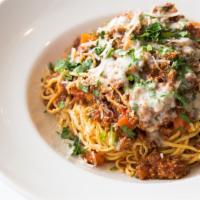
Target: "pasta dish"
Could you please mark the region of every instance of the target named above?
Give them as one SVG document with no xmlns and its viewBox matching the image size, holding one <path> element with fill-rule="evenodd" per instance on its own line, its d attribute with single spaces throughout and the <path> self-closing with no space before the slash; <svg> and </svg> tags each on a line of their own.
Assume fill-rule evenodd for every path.
<svg viewBox="0 0 200 200">
<path fill-rule="evenodd" d="M 71 49 L 55 62 L 48 65 L 49 73 L 42 78 L 42 97 L 48 113 L 55 115 L 59 129 L 58 133 L 62 139 L 70 141 L 72 156 L 79 156 L 88 163 L 97 167 L 108 163 L 112 165 L 111 170 L 117 170 L 140 179 L 179 179 L 186 175 L 200 160 L 200 45 L 200 24 L 189 20 L 179 13 L 174 4 L 167 3 L 161 6 L 156 6 L 151 13 L 141 12 L 127 12 L 117 16 L 93 32 L 89 33 L 83 33 L 75 40 Z"/>
</svg>

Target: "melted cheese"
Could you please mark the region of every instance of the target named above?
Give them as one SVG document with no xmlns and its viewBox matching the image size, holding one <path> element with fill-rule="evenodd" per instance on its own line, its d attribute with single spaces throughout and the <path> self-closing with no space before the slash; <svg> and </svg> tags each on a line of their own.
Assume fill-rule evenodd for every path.
<svg viewBox="0 0 200 200">
<path fill-rule="evenodd" d="M 162 124 L 164 120 L 167 116 L 170 109 L 175 107 L 175 100 L 173 96 L 170 93 L 172 89 L 167 85 L 165 85 L 159 84 L 157 87 L 155 83 L 151 83 L 145 86 L 141 85 L 137 85 L 131 90 L 130 91 L 130 99 L 129 103 L 132 108 L 134 104 L 137 104 L 139 109 L 138 109 L 137 113 L 140 121 L 141 121 L 147 124 L 146 125 L 144 124 L 150 133 L 151 132 L 157 130 L 158 125 Z"/>
<path fill-rule="evenodd" d="M 122 57 L 120 57 L 116 59 L 116 60 L 112 58 L 104 59 L 101 62 L 97 67 L 89 70 L 89 76 L 94 78 L 97 80 L 101 80 L 103 84 L 107 84 L 106 85 L 114 83 L 114 82 L 125 83 L 127 82 L 126 73 L 127 70 L 131 62 L 131 58 L 126 56 Z"/>
<path fill-rule="evenodd" d="M 130 20 L 129 19 L 127 16 L 119 16 L 114 18 L 106 25 L 107 26 L 101 27 L 99 28 L 97 32 L 105 31 L 108 32 L 114 29 L 116 29 L 122 26 L 124 27 L 125 26 L 129 23 Z"/>
</svg>

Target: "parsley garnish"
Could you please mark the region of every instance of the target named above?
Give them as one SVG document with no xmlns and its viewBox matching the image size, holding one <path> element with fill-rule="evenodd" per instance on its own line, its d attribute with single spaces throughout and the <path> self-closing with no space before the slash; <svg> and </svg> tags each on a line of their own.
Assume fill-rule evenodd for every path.
<svg viewBox="0 0 200 200">
<path fill-rule="evenodd" d="M 76 137 L 73 144 L 73 151 L 71 155 L 74 156 L 76 156 L 84 153 L 85 152 L 78 137 Z"/>
<path fill-rule="evenodd" d="M 66 127 L 63 128 L 61 133 L 59 133 L 62 139 L 65 139 L 74 140 L 76 136 L 73 135 L 70 130 Z"/>
<path fill-rule="evenodd" d="M 62 109 L 65 107 L 65 102 L 64 101 L 60 101 L 58 104 L 58 106 L 61 110 Z"/>
<path fill-rule="evenodd" d="M 54 67 L 56 66 L 52 65 L 54 64 L 50 62 L 49 64 L 48 62 L 48 68 L 50 72 L 53 72 L 54 71 Z"/>
<path fill-rule="evenodd" d="M 93 89 L 93 94 L 95 97 L 99 97 L 100 94 L 99 91 L 95 89 L 94 91 Z"/>
<path fill-rule="evenodd" d="M 121 127 L 122 132 L 129 138 L 134 138 L 136 135 L 136 133 L 132 130 L 126 126 L 125 125 Z"/>
<path fill-rule="evenodd" d="M 115 166 L 112 166 L 110 169 L 110 171 L 115 171 L 119 169 Z"/>
<path fill-rule="evenodd" d="M 130 49 L 127 54 L 132 58 L 133 63 L 137 64 L 139 61 L 139 60 L 140 59 L 136 58 L 135 53 L 135 49 Z"/>
<path fill-rule="evenodd" d="M 61 72 L 68 67 L 66 65 L 66 60 L 57 60 L 55 64 L 55 66 L 54 71 L 59 72 Z"/>
<path fill-rule="evenodd" d="M 98 88 L 101 84 L 101 81 L 99 80 L 97 80 L 96 85 Z"/>
<path fill-rule="evenodd" d="M 75 69 L 76 72 L 79 73 L 85 72 L 89 70 L 91 66 L 93 61 L 91 60 L 93 59 L 88 59 L 90 60 L 87 60 L 77 66 Z"/>
<path fill-rule="evenodd" d="M 132 108 L 136 113 L 138 111 L 139 107 L 140 106 L 136 103 L 134 103 Z"/>
<path fill-rule="evenodd" d="M 70 61 L 70 57 L 66 58 L 68 59 L 61 59 L 57 60 L 55 64 L 54 71 L 59 72 L 64 72 L 62 71 L 67 70 L 71 71 L 79 65 L 79 63 L 73 63 Z"/>
<path fill-rule="evenodd" d="M 78 156 L 76 155 L 83 154 L 85 152 L 81 144 L 81 142 L 78 137 L 72 134 L 70 130 L 66 127 L 63 128 L 61 133 L 59 133 L 62 139 L 67 139 L 72 140 L 74 141 L 72 145 L 70 143 L 70 147 L 73 146 L 73 151 L 71 155 L 74 156 Z"/>
<path fill-rule="evenodd" d="M 97 55 L 99 55 L 104 51 L 105 47 L 95 47 L 95 49 L 94 50 Z"/>
<path fill-rule="evenodd" d="M 176 91 L 174 92 L 174 96 L 179 102 L 183 107 L 187 107 L 188 103 L 186 98 Z"/>
<path fill-rule="evenodd" d="M 191 122 L 189 117 L 184 113 L 180 113 L 179 116 L 179 117 L 185 121 L 185 122 L 189 124 Z"/>
<path fill-rule="evenodd" d="M 106 56 L 106 58 L 110 58 L 113 54 L 114 52 L 114 48 L 110 48 L 107 53 Z"/>
<path fill-rule="evenodd" d="M 100 140 L 104 142 L 106 141 L 106 139 L 107 135 L 105 131 L 102 131 L 100 134 Z"/>
<path fill-rule="evenodd" d="M 105 33 L 105 31 L 101 31 L 99 34 L 100 38 L 103 39 L 104 39 Z"/>
<path fill-rule="evenodd" d="M 179 57 L 177 59 L 176 57 L 173 61 L 172 66 L 171 68 L 176 70 L 178 74 L 178 78 L 180 79 L 184 79 L 185 74 L 191 71 L 191 70 L 185 58 Z"/>
<path fill-rule="evenodd" d="M 141 34 L 137 36 L 136 34 L 135 38 L 137 39 L 144 40 L 142 41 L 149 42 L 154 41 L 158 42 L 162 42 L 164 40 L 171 38 L 176 38 L 189 37 L 189 35 L 188 31 L 172 30 L 169 29 L 165 27 L 160 23 L 158 22 L 154 22 L 156 23 L 151 24 L 148 26 L 143 28 L 143 30 Z"/>
<path fill-rule="evenodd" d="M 114 133 L 113 128 L 112 126 L 109 132 L 109 139 L 108 137 L 109 142 L 108 140 L 109 145 L 113 146 L 114 145 L 115 145 L 117 140 L 117 136 L 115 132 Z"/>
<path fill-rule="evenodd" d="M 85 86 L 81 84 L 79 85 L 79 89 L 83 91 L 84 93 L 88 93 L 89 89 L 89 86 Z"/>
<path fill-rule="evenodd" d="M 150 41 L 158 41 L 160 36 L 161 36 L 161 32 L 163 28 L 161 24 L 158 22 L 154 22 L 156 23 L 151 24 L 147 27 L 144 29 L 142 34 L 138 36 L 138 38 L 147 42 Z"/>
<path fill-rule="evenodd" d="M 137 76 L 133 74 L 132 74 L 128 76 L 128 79 L 129 81 L 140 82 L 140 78 Z"/>
</svg>

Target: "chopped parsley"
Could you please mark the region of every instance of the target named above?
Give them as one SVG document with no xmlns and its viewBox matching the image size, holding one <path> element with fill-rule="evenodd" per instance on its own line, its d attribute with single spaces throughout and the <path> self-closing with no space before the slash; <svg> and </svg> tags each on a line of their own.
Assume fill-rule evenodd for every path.
<svg viewBox="0 0 200 200">
<path fill-rule="evenodd" d="M 131 57 L 132 61 L 134 64 L 138 64 L 139 60 L 136 56 L 135 53 L 135 49 L 130 49 L 127 54 Z"/>
<path fill-rule="evenodd" d="M 112 126 L 109 132 L 109 136 L 108 141 L 109 145 L 114 146 L 112 145 L 116 145 L 117 140 L 117 136 L 115 132 L 114 133 L 113 128 Z"/>
<path fill-rule="evenodd" d="M 176 70 L 178 72 L 183 76 L 184 75 L 189 71 L 189 67 L 185 58 L 181 57 L 177 57 L 179 58 L 175 58 L 172 63 L 172 68 Z"/>
<path fill-rule="evenodd" d="M 104 131 L 103 130 L 100 134 L 100 140 L 104 142 L 105 142 L 107 137 L 107 133 Z"/>
<path fill-rule="evenodd" d="M 75 68 L 75 72 L 80 73 L 81 73 L 85 72 L 89 70 L 93 62 L 92 59 L 88 59 L 90 60 L 87 60 L 80 64 Z"/>
<path fill-rule="evenodd" d="M 66 127 L 63 128 L 61 133 L 58 132 L 63 140 L 64 139 L 72 140 L 74 141 L 73 144 L 68 145 L 71 147 L 73 147 L 73 150 L 71 155 L 74 156 L 76 156 L 84 153 L 85 151 L 82 146 L 81 143 L 81 142 L 77 136 L 73 135 L 71 131 Z"/>
<path fill-rule="evenodd" d="M 105 31 L 101 31 L 99 34 L 100 38 L 103 39 L 104 39 L 105 35 Z"/>
<path fill-rule="evenodd" d="M 184 113 L 180 113 L 179 116 L 179 117 L 185 121 L 185 122 L 189 124 L 191 122 L 189 117 Z"/>
<path fill-rule="evenodd" d="M 64 79 L 70 81 L 74 80 L 73 79 L 72 75 L 68 74 L 70 73 L 66 73 L 64 74 L 63 75 Z"/>
<path fill-rule="evenodd" d="M 68 67 L 66 65 L 66 60 L 62 59 L 64 60 L 58 60 L 56 61 L 54 71 L 59 72 L 61 72 Z"/>
<path fill-rule="evenodd" d="M 54 67 L 55 67 L 51 61 L 49 64 L 48 62 L 48 68 L 50 72 L 53 72 L 54 71 Z"/>
<path fill-rule="evenodd" d="M 183 106 L 185 109 L 187 107 L 188 103 L 187 99 L 177 91 L 173 91 L 175 92 L 173 93 L 176 100 L 177 99 L 181 106 Z"/>
<path fill-rule="evenodd" d="M 100 80 L 97 80 L 96 85 L 98 87 L 102 84 Z"/>
<path fill-rule="evenodd" d="M 90 69 L 90 68 L 92 64 L 92 59 L 87 60 L 82 63 L 78 63 L 72 62 L 70 61 L 70 57 L 66 58 L 68 59 L 63 59 L 57 60 L 55 64 L 54 71 L 59 72 L 63 72 L 65 70 L 73 71 L 74 70 L 78 73 L 85 72 Z"/>
<path fill-rule="evenodd" d="M 140 106 L 136 103 L 134 103 L 132 108 L 136 113 L 138 111 L 139 107 Z"/>
<path fill-rule="evenodd" d="M 163 26 L 160 22 L 155 22 L 146 27 L 143 27 L 142 33 L 139 35 L 134 36 L 134 40 L 135 38 L 146 42 L 162 42 L 167 39 L 173 38 L 177 38 L 188 37 L 190 36 L 188 31 L 173 30 L 169 29 L 168 28 Z"/>
<path fill-rule="evenodd" d="M 94 50 L 97 55 L 102 55 L 100 54 L 104 51 L 105 47 L 101 47 L 97 46 L 97 48 L 96 46 Z"/>
<path fill-rule="evenodd" d="M 96 88 L 94 91 L 93 89 L 93 94 L 95 97 L 99 97 L 100 93 Z"/>
<path fill-rule="evenodd" d="M 82 146 L 81 143 L 81 142 L 78 137 L 76 137 L 73 144 L 73 151 L 71 155 L 74 156 L 76 156 L 84 153 L 85 151 Z"/>
<path fill-rule="evenodd" d="M 159 54 L 161 55 L 165 55 L 165 54 L 175 51 L 170 47 L 164 46 L 160 46 L 158 50 Z"/>
<path fill-rule="evenodd" d="M 63 128 L 61 133 L 59 133 L 62 139 L 65 139 L 74 140 L 76 136 L 72 134 L 72 132 L 66 127 Z"/>
<path fill-rule="evenodd" d="M 61 101 L 58 103 L 58 107 L 61 109 L 63 109 L 65 106 L 65 101 Z"/>
<path fill-rule="evenodd" d="M 85 93 L 88 93 L 89 89 L 89 86 L 85 86 L 81 84 L 79 85 L 79 89 Z"/>
<path fill-rule="evenodd" d="M 106 55 L 106 59 L 107 58 L 113 57 L 112 56 L 114 52 L 114 48 L 110 48 L 107 53 Z"/>
<path fill-rule="evenodd" d="M 137 76 L 133 74 L 129 75 L 128 76 L 128 80 L 132 82 L 132 81 L 136 82 L 140 82 L 140 78 Z"/>
<path fill-rule="evenodd" d="M 111 167 L 110 170 L 111 171 L 117 171 L 118 169 L 115 165 Z"/>
<path fill-rule="evenodd" d="M 139 39 L 146 41 L 146 42 L 151 41 L 158 41 L 161 35 L 161 33 L 163 29 L 162 25 L 158 22 L 154 22 L 156 23 L 151 24 L 145 28 L 144 29 L 142 34 L 138 36 L 138 40 Z"/>
<path fill-rule="evenodd" d="M 136 133 L 131 129 L 124 125 L 124 126 L 121 127 L 121 129 L 123 133 L 124 134 L 129 138 L 134 138 L 136 135 Z"/>
</svg>

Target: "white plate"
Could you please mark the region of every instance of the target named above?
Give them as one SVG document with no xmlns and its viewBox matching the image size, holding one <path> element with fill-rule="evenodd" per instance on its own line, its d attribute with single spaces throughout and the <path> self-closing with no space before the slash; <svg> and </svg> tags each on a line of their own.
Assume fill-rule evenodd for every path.
<svg viewBox="0 0 200 200">
<path fill-rule="evenodd" d="M 159 4 L 164 1 L 146 0 L 75 0 L 71 1 L 63 0 L 44 0 L 40 1 L 28 0 L 0 0 L 0 118 L 0 168 L 3 179 L 30 199 L 53 199 L 94 199 L 111 198 L 120 199 L 124 198 L 155 199 L 160 199 L 164 200 L 170 198 L 193 199 L 197 198 L 200 181 L 198 170 L 190 176 L 178 181 L 150 181 L 144 182 L 118 174 L 92 168 L 80 164 L 75 164 L 73 160 L 63 159 L 62 155 L 66 153 L 60 140 L 56 137 L 55 130 L 55 121 L 49 116 L 44 114 L 42 105 L 39 96 L 39 82 L 47 62 L 56 59 L 66 47 L 70 46 L 73 39 L 81 32 L 88 31 L 99 25 L 108 17 L 127 10 L 149 10 L 154 4 Z M 177 0 L 176 3 L 179 10 L 185 14 L 189 18 L 200 21 L 200 17 L 199 10 L 200 2 L 196 0 L 184 1 L 186 0 Z"/>
</svg>

